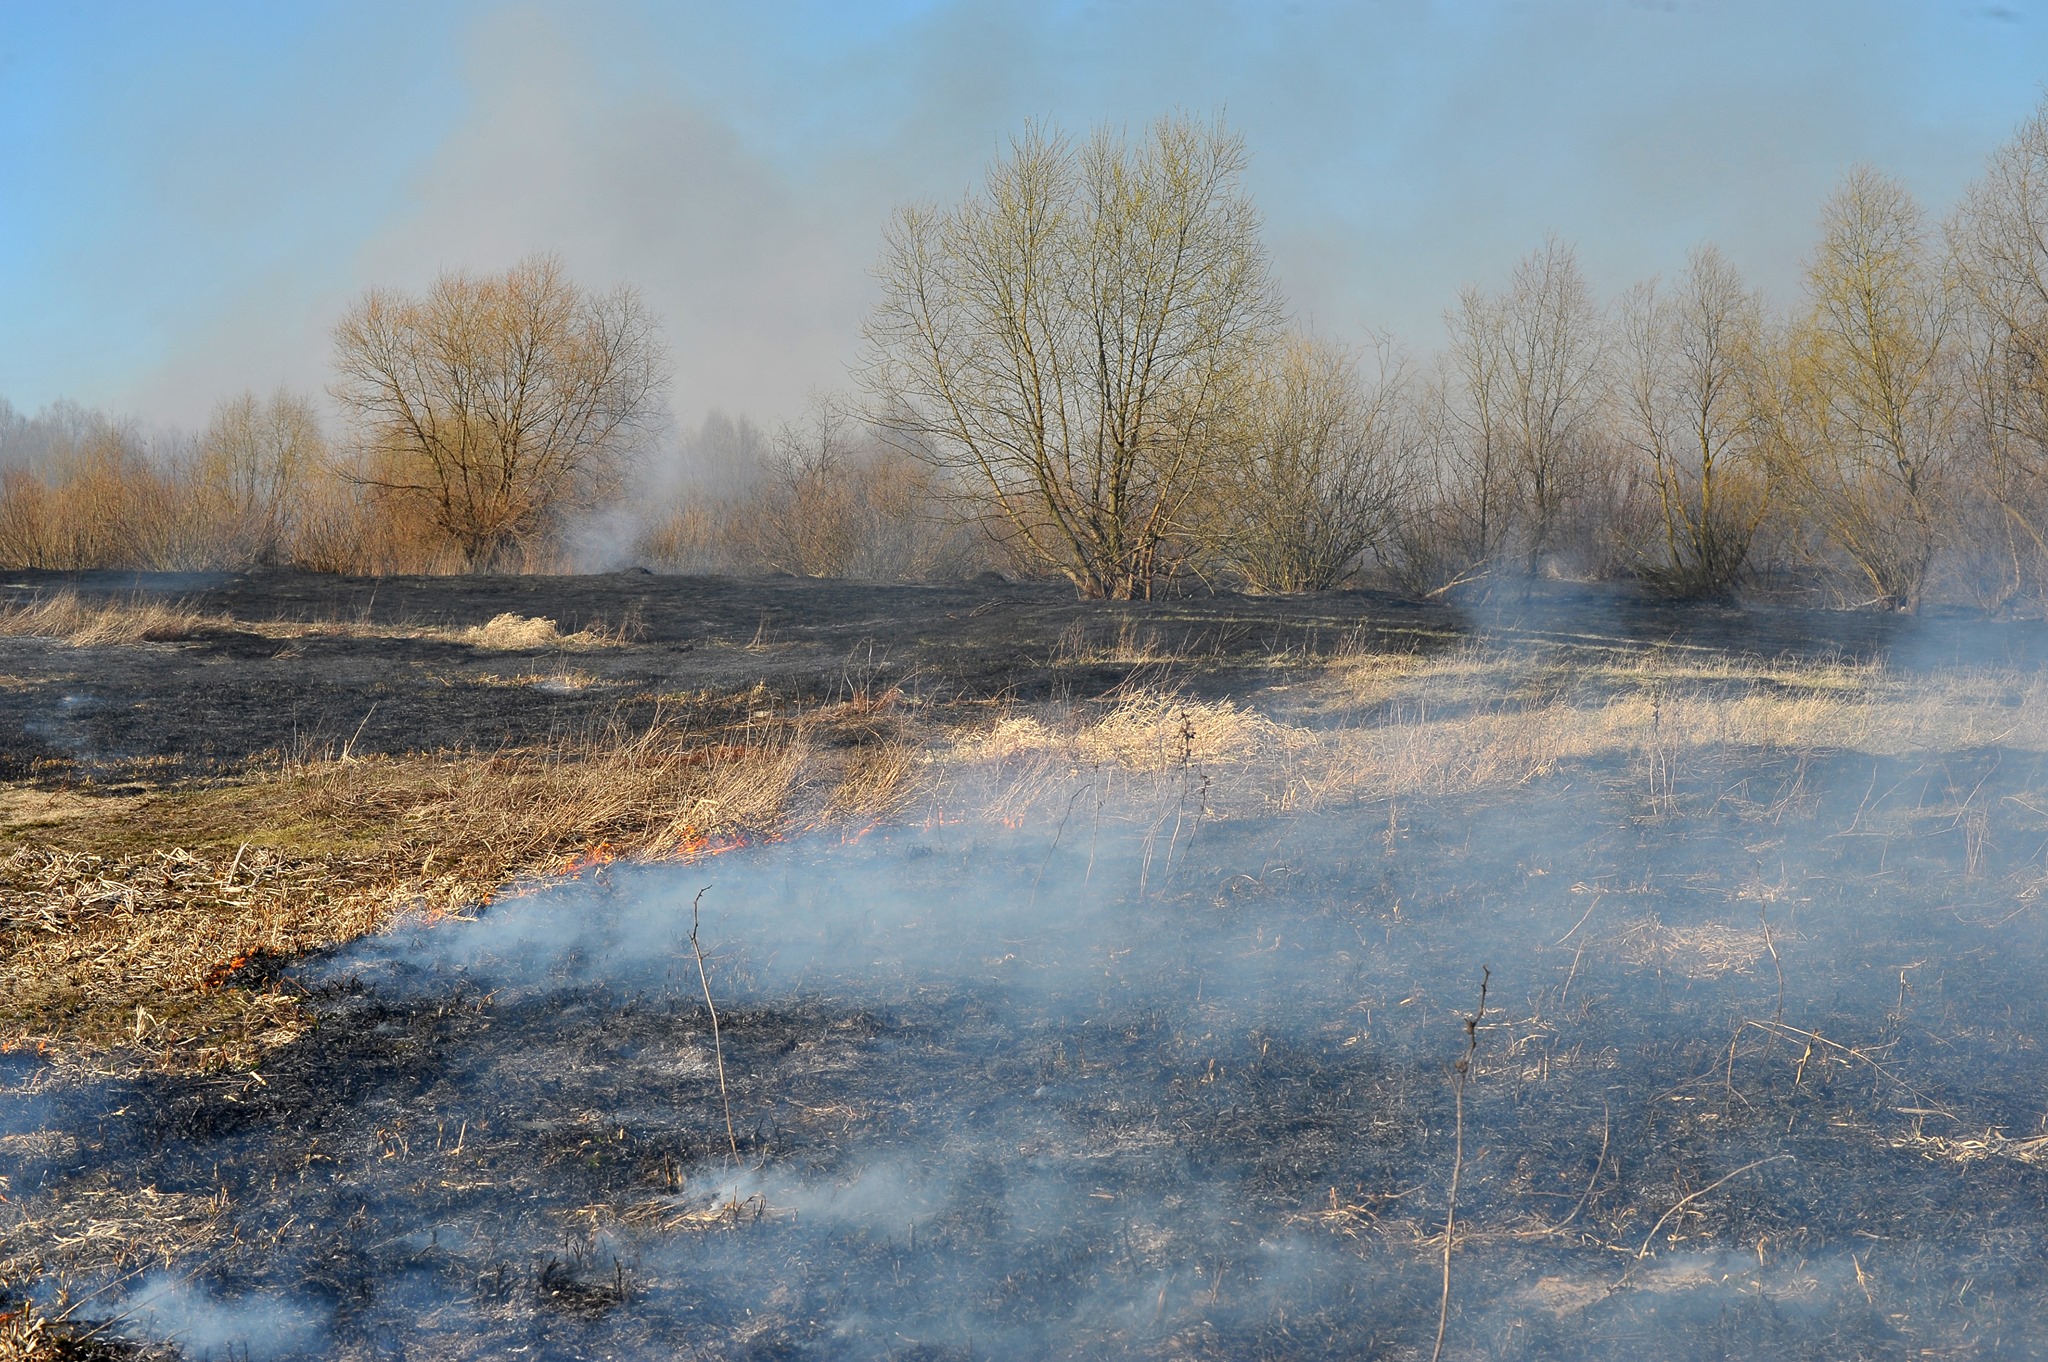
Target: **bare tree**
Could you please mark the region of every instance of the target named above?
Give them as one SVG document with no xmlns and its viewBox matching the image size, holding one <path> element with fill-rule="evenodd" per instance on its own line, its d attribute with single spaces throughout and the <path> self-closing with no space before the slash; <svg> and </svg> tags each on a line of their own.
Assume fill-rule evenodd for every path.
<svg viewBox="0 0 2048 1362">
<path fill-rule="evenodd" d="M 1604 323 L 1570 247 L 1553 238 L 1518 264 L 1506 289 L 1496 296 L 1468 286 L 1445 318 L 1449 339 L 1433 392 L 1435 497 L 1407 521 L 1406 553 L 1416 585 L 1435 577 L 1445 586 L 1491 571 L 1516 552 L 1532 576 L 1555 549 L 1573 499 L 1589 486 L 1595 472 L 1593 426 L 1603 399 Z"/>
<path fill-rule="evenodd" d="M 1989 595 L 2000 605 L 2031 585 L 2038 590 L 2048 576 L 2048 100 L 1993 156 L 1984 176 L 1968 190 L 1947 234 L 1968 310 L 1962 335 L 1971 395 L 1972 485 L 1980 506 L 1993 514 L 1969 537 L 1982 549 L 1998 546 L 2002 581 Z"/>
<path fill-rule="evenodd" d="M 1733 589 L 1768 503 L 1756 452 L 1750 373 L 1758 358 L 1762 314 L 1758 300 L 1716 248 L 1707 245 L 1691 252 L 1686 272 L 1672 291 L 1663 294 L 1653 281 L 1634 290 L 1622 305 L 1621 392 L 1625 438 L 1650 462 L 1662 529 L 1661 559 L 1649 568 L 1651 577 L 1673 593 L 1686 596 L 1720 596 Z"/>
<path fill-rule="evenodd" d="M 316 416 L 309 400 L 281 390 L 263 401 L 250 392 L 218 404 L 195 450 L 190 475 L 196 507 L 207 542 L 194 553 L 217 564 L 276 563 L 290 554 L 307 480 L 318 472 L 325 451 Z"/>
<path fill-rule="evenodd" d="M 1407 558 L 1420 571 L 1414 584 L 1447 585 L 1485 570 L 1505 555 L 1520 523 L 1511 432 L 1502 306 L 1475 286 L 1462 289 L 1457 306 L 1444 314 L 1449 343 L 1429 397 L 1435 491 L 1430 505 L 1411 518 Z"/>
<path fill-rule="evenodd" d="M 1106 129 L 1077 145 L 1047 130 L 1029 129 L 988 171 L 983 186 L 952 209 L 912 206 L 895 216 L 878 270 L 883 298 L 868 324 L 864 382 L 893 434 L 967 487 L 1028 551 L 1091 597 L 1147 596 L 1164 572 L 1210 451 L 1228 432 L 1241 375 L 1279 319 L 1255 211 L 1239 185 L 1246 157 L 1240 137 L 1176 117 L 1158 122 L 1135 144 Z"/>
<path fill-rule="evenodd" d="M 1570 501 L 1582 490 L 1592 470 L 1588 437 L 1602 399 L 1603 320 L 1570 246 L 1552 237 L 1518 265 L 1497 310 L 1506 420 L 1524 518 L 1523 549 L 1531 576 L 1556 546 L 1556 534 Z"/>
<path fill-rule="evenodd" d="M 570 283 L 556 257 L 538 255 L 497 276 L 444 273 L 422 298 L 373 289 L 335 327 L 336 400 L 358 421 L 373 457 L 362 477 L 386 492 L 414 503 L 459 546 L 472 572 L 501 567 L 557 530 L 563 512 L 591 505 L 617 488 L 623 465 L 656 410 L 666 373 L 652 318 L 630 288 L 593 296 Z"/>
<path fill-rule="evenodd" d="M 1921 209 L 1903 184 L 1866 167 L 1850 173 L 1823 207 L 1823 235 L 1807 273 L 1808 310 L 1786 338 L 1772 399 L 1762 403 L 1773 474 L 1863 578 L 1879 606 L 1915 611 L 1943 530 L 1961 398 L 1955 289 L 1931 248 Z"/>
<path fill-rule="evenodd" d="M 1352 576 L 1372 553 L 1388 543 L 1410 469 L 1412 438 L 1406 408 L 1407 366 L 1386 340 L 1377 344 L 1369 372 L 1345 347 L 1296 336 L 1282 346 L 1242 400 L 1244 429 L 1231 446 L 1215 491 L 1214 540 L 1219 558 L 1235 577 L 1255 592 L 1291 592 L 1329 589 Z"/>
</svg>

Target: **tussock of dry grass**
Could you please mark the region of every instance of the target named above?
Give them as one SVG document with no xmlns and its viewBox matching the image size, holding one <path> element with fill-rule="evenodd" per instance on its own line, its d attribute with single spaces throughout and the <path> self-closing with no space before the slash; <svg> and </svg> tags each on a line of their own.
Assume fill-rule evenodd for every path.
<svg viewBox="0 0 2048 1362">
<path fill-rule="evenodd" d="M 482 649 L 511 651 L 550 648 L 587 648 L 617 646 L 624 641 L 623 632 L 598 628 L 587 628 L 572 634 L 563 634 L 556 621 L 545 617 L 527 617 L 506 611 L 494 617 L 483 625 L 460 631 L 459 639 Z"/>
<path fill-rule="evenodd" d="M 189 639 L 198 629 L 225 624 L 176 603 L 142 600 L 88 604 L 74 591 L 64 591 L 16 605 L 0 607 L 0 635 L 49 638 L 81 648 Z"/>
</svg>

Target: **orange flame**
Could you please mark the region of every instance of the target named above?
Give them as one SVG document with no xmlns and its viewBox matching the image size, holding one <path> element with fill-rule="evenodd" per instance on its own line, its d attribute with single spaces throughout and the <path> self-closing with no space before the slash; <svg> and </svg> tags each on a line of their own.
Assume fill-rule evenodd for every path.
<svg viewBox="0 0 2048 1362">
<path fill-rule="evenodd" d="M 238 953 L 222 964 L 218 965 L 203 978 L 199 986 L 201 992 L 211 991 L 223 987 L 231 976 L 249 963 L 251 956 L 246 953 Z"/>
<path fill-rule="evenodd" d="M 618 852 L 607 839 L 581 852 L 565 857 L 559 868 L 559 873 L 568 876 L 580 875 L 584 870 L 605 866 L 619 858 Z"/>
</svg>

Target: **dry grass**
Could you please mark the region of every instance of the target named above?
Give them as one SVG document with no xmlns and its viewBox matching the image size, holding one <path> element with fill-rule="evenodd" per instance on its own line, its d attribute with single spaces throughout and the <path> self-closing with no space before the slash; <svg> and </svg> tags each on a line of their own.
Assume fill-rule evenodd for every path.
<svg viewBox="0 0 2048 1362">
<path fill-rule="evenodd" d="M 227 626 L 225 619 L 205 616 L 180 604 L 156 600 L 108 601 L 88 604 L 75 591 L 62 591 L 46 597 L 39 596 L 24 603 L 0 607 L 0 634 L 60 640 L 76 648 L 185 640 L 203 628 Z"/>
<path fill-rule="evenodd" d="M 0 635 L 47 638 L 83 648 L 186 640 L 205 630 L 232 631 L 283 640 L 312 638 L 421 639 L 461 643 L 485 651 L 587 650 L 622 646 L 633 638 L 634 624 L 594 622 L 575 632 L 564 633 L 555 619 L 502 612 L 479 626 L 458 627 L 368 620 L 240 620 L 221 614 L 208 615 L 179 602 L 141 598 L 90 601 L 71 589 L 0 607 Z"/>
<path fill-rule="evenodd" d="M 630 622 L 615 624 L 596 621 L 573 633 L 563 633 L 556 619 L 503 612 L 480 625 L 459 627 L 400 621 L 374 621 L 367 618 L 306 620 L 253 620 L 233 622 L 233 628 L 263 637 L 284 640 L 327 638 L 394 640 L 426 640 L 460 643 L 485 651 L 587 650 L 622 646 L 632 640 L 635 630 Z"/>
<path fill-rule="evenodd" d="M 380 930 L 402 914 L 466 913 L 523 879 L 559 874 L 615 858 L 689 858 L 817 822 L 869 819 L 899 806 L 917 770 L 909 748 L 887 742 L 828 748 L 798 727 L 742 734 L 737 742 L 663 717 L 640 730 L 614 730 L 532 751 L 313 761 L 232 783 L 115 801 L 52 801 L 39 821 L 0 831 L 0 1044 L 92 1051 L 118 1047 L 127 1061 L 185 1070 L 243 1066 L 304 1030 L 294 998 L 272 987 L 240 987 L 265 960 L 283 959 Z"/>
<path fill-rule="evenodd" d="M 1232 701 L 1202 701 L 1167 692 L 1128 690 L 1105 702 L 1014 711 L 957 739 L 947 755 L 956 798 L 968 798 L 977 781 L 1001 787 L 991 801 L 1009 817 L 1023 818 L 1069 802 L 1074 778 L 1100 781 L 1105 802 L 1146 814 L 1197 789 L 1207 816 L 1261 815 L 1348 804 L 1505 791 L 1576 771 L 1641 795 L 1645 809 L 1675 812 L 1674 794 L 1684 777 L 1757 756 L 1845 751 L 1891 756 L 1956 752 L 1996 745 L 2048 752 L 2048 678 L 2013 668 L 1908 675 L 1876 666 L 1837 664 L 1767 666 L 1667 651 L 1614 662 L 1474 648 L 1426 657 L 1380 654 L 1343 659 L 1272 715 Z"/>
</svg>

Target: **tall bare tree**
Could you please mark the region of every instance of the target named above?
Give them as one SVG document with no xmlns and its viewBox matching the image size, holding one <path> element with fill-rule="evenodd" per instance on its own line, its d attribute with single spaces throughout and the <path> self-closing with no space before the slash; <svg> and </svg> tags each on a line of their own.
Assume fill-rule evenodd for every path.
<svg viewBox="0 0 2048 1362">
<path fill-rule="evenodd" d="M 1444 317 L 1448 341 L 1429 400 L 1434 492 L 1428 507 L 1418 507 L 1408 520 L 1406 557 L 1417 572 L 1412 585 L 1427 587 L 1446 585 L 1482 572 L 1505 556 L 1522 522 L 1516 488 L 1517 463 L 1512 436 L 1510 385 L 1506 366 L 1503 311 L 1500 301 L 1469 285 Z"/>
<path fill-rule="evenodd" d="M 1519 263 L 1497 308 L 1506 419 L 1524 517 L 1523 548 L 1530 574 L 1556 546 L 1556 535 L 1567 507 L 1585 486 L 1592 471 L 1589 436 L 1601 402 L 1605 334 L 1601 312 L 1568 244 L 1552 238 Z"/>
<path fill-rule="evenodd" d="M 1822 238 L 1806 274 L 1807 310 L 1786 338 L 1776 399 L 1758 408 L 1768 416 L 1772 472 L 1829 540 L 1850 560 L 1880 606 L 1908 611 L 1917 609 L 1945 525 L 1962 395 L 1955 288 L 1931 244 L 1921 208 L 1902 183 L 1867 167 L 1849 173 L 1823 206 Z"/>
<path fill-rule="evenodd" d="M 1989 594 L 2000 603 L 2048 578 L 2048 99 L 1993 156 L 1984 176 L 1970 188 L 1949 227 L 1949 243 L 1969 312 L 1963 332 L 1972 399 L 1973 489 L 1996 523 L 1979 526 L 1975 539 L 1995 541 L 2001 550 L 2003 582 Z"/>
<path fill-rule="evenodd" d="M 413 503 L 459 546 L 471 571 L 501 567 L 557 530 L 563 512 L 591 505 L 617 488 L 623 465 L 655 412 L 667 373 L 652 319 L 632 289 L 596 296 L 573 285 L 556 256 L 536 256 L 495 277 L 444 273 L 422 297 L 372 289 L 335 327 L 336 401 L 359 422 L 372 456 L 362 476 L 375 487 Z"/>
<path fill-rule="evenodd" d="M 1347 348 L 1299 335 L 1280 346 L 1242 401 L 1244 430 L 1231 444 L 1215 488 L 1215 543 L 1219 557 L 1235 577 L 1256 592 L 1320 591 L 1342 583 L 1389 541 L 1412 468 L 1413 437 L 1406 407 L 1407 365 L 1384 339 L 1376 346 L 1368 369 Z"/>
<path fill-rule="evenodd" d="M 1240 138 L 1217 126 L 1169 117 L 1135 142 L 1103 129 L 1078 144 L 1042 128 L 1027 131 L 988 169 L 983 185 L 952 209 L 915 205 L 896 214 L 877 273 L 884 296 L 868 324 L 864 385 L 879 401 L 880 423 L 978 498 L 1027 552 L 1068 577 L 1087 597 L 1147 596 L 1164 572 L 1210 450 L 1229 433 L 1241 376 L 1279 320 L 1255 210 L 1240 186 L 1246 156 Z"/>
<path fill-rule="evenodd" d="M 1706 245 L 1691 252 L 1685 273 L 1668 293 L 1653 282 L 1635 289 L 1622 304 L 1620 387 L 1625 437 L 1650 462 L 1661 520 L 1661 554 L 1650 573 L 1666 589 L 1683 596 L 1719 596 L 1730 592 L 1742 570 L 1768 502 L 1757 452 L 1751 374 L 1759 358 L 1762 313 L 1759 300 L 1716 248 Z"/>
</svg>

